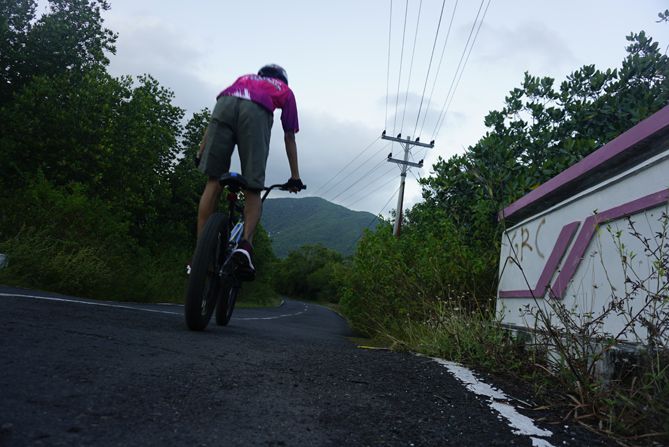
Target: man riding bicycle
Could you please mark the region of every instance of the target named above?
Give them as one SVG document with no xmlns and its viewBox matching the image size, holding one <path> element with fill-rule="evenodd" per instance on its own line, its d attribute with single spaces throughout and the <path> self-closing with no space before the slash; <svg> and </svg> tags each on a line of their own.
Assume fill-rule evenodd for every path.
<svg viewBox="0 0 669 447">
<path fill-rule="evenodd" d="M 289 87 L 286 71 L 280 66 L 272 64 L 261 68 L 257 75 L 251 74 L 242 76 L 217 96 L 217 101 L 199 151 L 199 169 L 209 177 L 199 203 L 197 229 L 199 238 L 207 220 L 215 210 L 221 191 L 219 178 L 230 169 L 231 157 L 236 144 L 238 148 L 242 174 L 248 182 L 248 188 L 244 190 L 245 201 L 244 216 L 245 221 L 243 238 L 232 255 L 244 277 L 253 278 L 255 271 L 253 263 L 253 236 L 261 216 L 262 203 L 260 193 L 264 185 L 266 168 L 274 109 L 282 109 L 281 119 L 284 135 L 284 141 L 291 174 L 287 184 L 290 191 L 296 194 L 302 187 L 299 171 L 295 135 L 299 130 L 297 110 L 294 94 Z"/>
</svg>

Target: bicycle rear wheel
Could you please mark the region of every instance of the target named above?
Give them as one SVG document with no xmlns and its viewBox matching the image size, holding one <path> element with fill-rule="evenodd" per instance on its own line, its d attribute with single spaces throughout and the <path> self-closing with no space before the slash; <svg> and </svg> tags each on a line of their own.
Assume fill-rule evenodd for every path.
<svg viewBox="0 0 669 447">
<path fill-rule="evenodd" d="M 219 275 L 221 265 L 225 258 L 227 249 L 229 233 L 226 217 L 223 213 L 214 213 L 207 221 L 201 235 L 198 240 L 191 267 L 184 308 L 186 322 L 189 329 L 197 331 L 204 330 L 208 324 L 217 301 L 221 287 L 221 279 Z"/>
<path fill-rule="evenodd" d="M 222 326 L 226 326 L 229 322 L 232 315 L 238 294 L 240 290 L 240 285 L 237 280 L 233 278 L 229 278 L 228 281 L 224 281 L 220 290 L 217 308 L 216 309 L 216 324 Z"/>
</svg>

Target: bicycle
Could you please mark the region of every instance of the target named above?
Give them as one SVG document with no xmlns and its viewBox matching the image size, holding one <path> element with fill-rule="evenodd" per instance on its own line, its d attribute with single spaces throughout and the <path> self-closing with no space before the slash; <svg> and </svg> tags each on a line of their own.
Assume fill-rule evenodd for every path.
<svg viewBox="0 0 669 447">
<path fill-rule="evenodd" d="M 217 325 L 224 326 L 229 323 L 243 281 L 238 273 L 231 255 L 242 238 L 244 226 L 243 215 L 243 208 L 239 203 L 239 193 L 248 186 L 246 179 L 238 173 L 231 172 L 223 175 L 219 181 L 221 185 L 227 191 L 228 212 L 214 212 L 207 221 L 198 240 L 192 261 L 184 306 L 185 318 L 188 328 L 195 331 L 200 331 L 206 328 L 216 307 L 215 318 Z M 288 190 L 287 184 L 277 184 L 263 188 L 264 193 L 262 197 L 263 203 L 273 189 Z"/>
</svg>

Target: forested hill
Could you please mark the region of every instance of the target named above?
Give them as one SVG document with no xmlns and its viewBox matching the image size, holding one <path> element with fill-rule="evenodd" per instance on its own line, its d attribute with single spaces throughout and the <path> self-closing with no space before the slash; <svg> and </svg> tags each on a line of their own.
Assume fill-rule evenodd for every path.
<svg viewBox="0 0 669 447">
<path fill-rule="evenodd" d="M 318 197 L 307 197 L 305 198 L 283 198 L 266 200 L 263 210 L 262 224 L 269 234 L 275 254 L 279 257 L 286 257 L 289 252 L 307 244 L 321 244 L 346 256 L 353 254 L 356 243 L 364 228 L 374 228 L 377 222 L 375 216 L 368 212 L 354 211 L 327 201 Z"/>
</svg>

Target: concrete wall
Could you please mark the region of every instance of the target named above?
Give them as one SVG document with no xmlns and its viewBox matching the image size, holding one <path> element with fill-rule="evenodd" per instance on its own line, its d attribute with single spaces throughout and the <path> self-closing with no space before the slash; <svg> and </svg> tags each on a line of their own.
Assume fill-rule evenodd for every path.
<svg viewBox="0 0 669 447">
<path fill-rule="evenodd" d="M 666 285 L 667 277 L 658 278 L 652 257 L 648 256 L 640 239 L 647 238 L 652 249 L 665 244 L 664 253 L 669 253 L 669 240 L 660 238 L 657 233 L 664 233 L 663 222 L 669 224 L 662 216 L 669 213 L 669 146 L 663 140 L 654 142 L 644 149 L 653 156 L 639 162 L 633 161 L 628 168 L 572 195 L 545 209 L 540 209 L 511 226 L 502 237 L 497 309 L 506 324 L 533 328 L 536 322 L 526 309 L 540 306 L 550 313 L 549 300 L 559 300 L 579 320 L 600 316 L 615 297 L 629 296 L 624 308 L 611 313 L 603 322 L 603 333 L 616 335 L 625 329 L 630 316 L 643 307 L 647 294 L 639 291 L 634 293 L 633 284 L 625 281 L 628 277 L 652 290 L 658 290 Z M 644 342 L 647 329 L 637 325 L 634 332 L 628 331 L 620 338 L 632 342 Z M 665 308 L 656 311 L 669 319 L 669 297 Z M 628 218 L 633 221 L 640 235 L 634 236 Z M 590 172 L 584 172 L 584 176 L 596 174 L 597 164 Z"/>
</svg>

